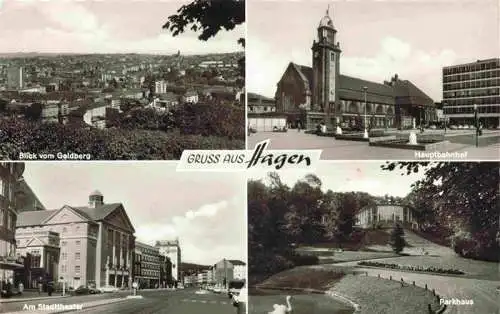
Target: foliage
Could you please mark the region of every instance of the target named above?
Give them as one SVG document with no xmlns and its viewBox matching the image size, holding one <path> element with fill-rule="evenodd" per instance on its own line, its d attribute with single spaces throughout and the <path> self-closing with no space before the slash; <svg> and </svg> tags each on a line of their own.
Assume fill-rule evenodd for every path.
<svg viewBox="0 0 500 314">
<path fill-rule="evenodd" d="M 322 181 L 315 175 L 309 174 L 290 187 L 284 184 L 276 172 L 268 173 L 267 182 L 250 180 L 248 184 L 248 230 L 250 275 L 254 275 L 265 273 L 271 274 L 297 265 L 313 265 L 319 262 L 318 257 L 296 255 L 295 248 L 301 244 L 313 244 L 332 240 L 341 243 L 351 236 L 355 222 L 355 216 L 361 208 L 374 202 L 373 198 L 366 193 L 336 193 L 322 190 Z"/>
<path fill-rule="evenodd" d="M 417 209 L 420 224 L 426 227 L 442 226 L 452 232 L 454 236 L 453 246 L 458 253 L 466 257 L 499 260 L 498 254 L 492 254 L 487 252 L 498 252 L 500 248 L 498 238 L 500 207 L 499 209 L 499 164 L 494 162 L 436 162 L 432 163 L 426 162 L 389 162 L 381 168 L 392 172 L 398 168 L 402 175 L 424 171 L 426 177 L 414 184 L 413 190 L 408 197 L 408 203 Z M 474 249 L 470 249 L 468 243 L 474 243 Z"/>
<path fill-rule="evenodd" d="M 224 136 L 233 139 L 245 139 L 245 109 L 229 104 L 192 104 L 186 103 L 174 110 L 173 116 L 175 127 L 180 129 L 181 134 L 200 135 L 206 136 L 210 135 L 219 136 Z"/>
<path fill-rule="evenodd" d="M 182 33 L 188 28 L 195 32 L 200 31 L 199 40 L 205 41 L 216 36 L 219 31 L 224 30 L 233 30 L 236 26 L 245 23 L 245 1 L 241 0 L 218 1 L 194 0 L 190 3 L 182 6 L 178 9 L 177 13 L 168 17 L 168 21 L 162 26 L 176 36 Z M 244 47 L 244 39 L 240 38 L 239 43 Z"/>
<path fill-rule="evenodd" d="M 113 129 L 104 130 L 89 128 L 79 128 L 69 125 L 62 125 L 55 123 L 46 123 L 32 122 L 16 119 L 5 119 L 0 121 L 0 158 L 15 160 L 19 159 L 19 154 L 29 152 L 39 154 L 47 153 L 56 154 L 60 152 L 64 153 L 91 154 L 91 159 L 98 160 L 116 160 L 179 159 L 184 149 L 243 149 L 246 143 L 242 140 L 232 140 L 225 137 L 190 135 L 184 135 L 173 132 L 169 133 L 161 131 Z"/>
<path fill-rule="evenodd" d="M 394 252 L 398 254 L 402 252 L 405 245 L 404 235 L 404 231 L 401 225 L 399 224 L 395 224 L 394 227 L 391 232 L 390 239 L 390 244 Z"/>
<path fill-rule="evenodd" d="M 357 263 L 359 264 L 357 265 L 364 266 L 381 267 L 385 268 L 405 270 L 416 271 L 436 273 L 461 275 L 465 273 L 461 270 L 453 269 L 446 269 L 433 267 L 411 266 L 394 264 L 377 262 L 371 261 L 362 261 Z"/>
</svg>

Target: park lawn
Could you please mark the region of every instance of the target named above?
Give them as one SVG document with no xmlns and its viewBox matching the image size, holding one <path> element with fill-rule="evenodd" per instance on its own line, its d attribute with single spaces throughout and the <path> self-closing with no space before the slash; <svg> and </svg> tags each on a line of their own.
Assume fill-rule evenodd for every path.
<svg viewBox="0 0 500 314">
<path fill-rule="evenodd" d="M 498 263 L 493 262 L 489 262 L 463 258 L 456 255 L 449 255 L 445 256 L 402 256 L 400 257 L 377 260 L 377 262 L 410 266 L 435 267 L 445 269 L 457 269 L 466 273 L 460 277 L 467 277 L 490 280 L 499 280 L 500 276 Z"/>
<path fill-rule="evenodd" d="M 326 270 L 324 267 L 312 266 L 300 266 L 281 272 L 270 277 L 261 283 L 257 285 L 258 289 L 281 289 L 285 288 L 302 289 L 312 289 L 324 291 L 330 287 L 333 282 L 337 281 L 344 276 L 345 272 L 349 268 L 340 268 L 330 267 Z"/>
<path fill-rule="evenodd" d="M 392 252 L 381 252 L 359 251 L 348 251 L 336 252 L 330 249 L 319 249 L 303 247 L 296 250 L 298 254 L 305 255 L 313 255 L 318 256 L 320 264 L 336 263 L 353 261 L 357 261 L 373 259 L 397 257 L 398 255 Z"/>
<path fill-rule="evenodd" d="M 347 298 L 360 305 L 360 313 L 365 314 L 378 314 L 395 313 L 402 314 L 427 313 L 428 304 L 431 304 L 433 310 L 439 309 L 439 304 L 432 292 L 419 287 L 405 285 L 403 288 L 398 281 L 393 281 L 360 275 L 349 275 L 345 276 L 330 289 L 332 291 Z"/>
</svg>

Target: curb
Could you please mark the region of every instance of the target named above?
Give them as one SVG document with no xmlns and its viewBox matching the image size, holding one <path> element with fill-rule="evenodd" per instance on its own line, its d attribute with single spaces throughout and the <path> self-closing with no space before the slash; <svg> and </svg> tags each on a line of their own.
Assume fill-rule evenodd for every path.
<svg viewBox="0 0 500 314">
<path fill-rule="evenodd" d="M 440 314 L 445 312 L 447 308 L 447 306 L 445 303 L 441 308 L 436 311 L 436 314 Z"/>
<path fill-rule="evenodd" d="M 83 307 L 83 310 L 85 310 L 101 306 L 106 305 L 112 304 L 125 301 L 128 299 L 126 298 L 121 298 L 119 299 L 114 299 L 113 302 L 109 302 L 97 304 L 95 304 Z M 60 311 L 50 312 L 50 314 L 68 313 L 76 311 L 74 310 L 62 310 Z"/>
<path fill-rule="evenodd" d="M 44 297 L 28 298 L 16 298 L 12 299 L 0 300 L 0 304 L 7 303 L 23 302 L 27 302 L 41 300 L 55 299 L 66 298 L 70 297 L 70 295 L 62 296 L 63 295 L 59 296 Z"/>
<path fill-rule="evenodd" d="M 326 295 L 330 297 L 336 298 L 340 301 L 354 308 L 354 313 L 356 313 L 360 312 L 360 306 L 356 303 L 349 299 L 331 290 L 324 291 L 322 290 L 306 288 L 302 288 L 282 287 L 268 287 L 256 286 L 257 289 L 280 290 L 287 291 L 308 292 L 306 293 L 321 294 Z"/>
</svg>

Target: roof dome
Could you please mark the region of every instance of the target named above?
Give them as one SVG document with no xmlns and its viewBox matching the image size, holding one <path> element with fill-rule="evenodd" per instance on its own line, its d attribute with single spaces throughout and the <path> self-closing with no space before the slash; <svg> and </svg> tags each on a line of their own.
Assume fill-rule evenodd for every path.
<svg viewBox="0 0 500 314">
<path fill-rule="evenodd" d="M 89 195 L 91 196 L 103 196 L 103 194 L 98 190 L 96 190 Z"/>
<path fill-rule="evenodd" d="M 333 22 L 327 13 L 320 21 L 319 26 L 320 27 L 328 27 L 333 28 Z"/>
</svg>

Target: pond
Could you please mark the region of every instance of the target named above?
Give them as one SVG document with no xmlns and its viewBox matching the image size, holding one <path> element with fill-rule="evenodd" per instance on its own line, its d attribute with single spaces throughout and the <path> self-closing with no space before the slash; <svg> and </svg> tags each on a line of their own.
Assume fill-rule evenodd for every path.
<svg viewBox="0 0 500 314">
<path fill-rule="evenodd" d="M 292 312 L 294 314 L 350 314 L 354 312 L 353 308 L 331 297 L 320 294 L 310 294 L 299 292 L 293 292 L 274 290 L 250 290 L 249 293 L 248 314 L 267 314 L 273 310 L 273 304 L 281 304 L 286 305 L 286 296 L 291 294 L 292 298 L 291 300 Z"/>
</svg>

